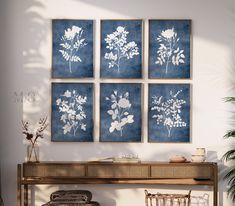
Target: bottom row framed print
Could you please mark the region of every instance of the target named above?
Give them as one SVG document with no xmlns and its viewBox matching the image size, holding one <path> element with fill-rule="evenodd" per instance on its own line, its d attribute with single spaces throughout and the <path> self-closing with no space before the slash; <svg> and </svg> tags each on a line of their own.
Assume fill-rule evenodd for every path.
<svg viewBox="0 0 235 206">
<path fill-rule="evenodd" d="M 148 136 L 149 142 L 190 142 L 190 84 L 149 84 L 149 103 L 148 126 Z"/>
<path fill-rule="evenodd" d="M 140 142 L 141 140 L 141 105 L 141 84 L 120 83 L 118 84 L 101 84 L 100 93 L 101 91 L 100 98 L 100 141 L 104 142 L 108 141 L 115 142 Z"/>
<path fill-rule="evenodd" d="M 52 141 L 58 141 L 67 142 L 71 141 L 82 142 L 89 142 L 93 141 L 93 84 L 89 83 L 52 83 L 52 125 Z"/>
<path fill-rule="evenodd" d="M 142 142 L 142 129 L 142 83 L 100 83 L 100 142 Z M 148 142 L 190 142 L 190 84 L 149 84 L 148 105 Z M 52 137 L 52 141 L 58 141 L 65 142 L 69 141 L 84 142 L 93 142 L 93 83 L 52 83 L 52 113 L 51 117 Z"/>
</svg>

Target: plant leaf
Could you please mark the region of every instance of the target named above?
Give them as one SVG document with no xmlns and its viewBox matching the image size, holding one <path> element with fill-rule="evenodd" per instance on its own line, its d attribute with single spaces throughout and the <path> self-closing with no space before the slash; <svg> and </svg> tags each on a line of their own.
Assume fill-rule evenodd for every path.
<svg viewBox="0 0 235 206">
<path fill-rule="evenodd" d="M 235 103 L 235 97 L 225 97 L 224 100 L 226 102 L 228 102 Z"/>
<path fill-rule="evenodd" d="M 225 153 L 222 158 L 224 161 L 234 160 L 235 158 L 235 149 L 231 150 L 230 150 Z"/>
<path fill-rule="evenodd" d="M 224 138 L 235 137 L 235 130 L 231 130 L 227 132 L 224 136 Z"/>
</svg>

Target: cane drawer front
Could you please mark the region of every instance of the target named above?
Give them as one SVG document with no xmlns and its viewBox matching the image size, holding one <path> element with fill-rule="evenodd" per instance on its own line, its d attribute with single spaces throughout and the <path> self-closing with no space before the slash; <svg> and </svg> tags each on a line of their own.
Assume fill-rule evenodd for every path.
<svg viewBox="0 0 235 206">
<path fill-rule="evenodd" d="M 27 178 L 28 177 L 71 177 L 84 177 L 85 175 L 85 166 L 83 165 L 69 165 L 69 166 L 65 164 L 62 165 L 58 164 L 24 164 L 23 169 L 23 176 Z"/>
<path fill-rule="evenodd" d="M 93 178 L 144 178 L 148 177 L 148 166 L 146 165 L 88 165 L 88 177 Z"/>
<path fill-rule="evenodd" d="M 179 166 L 173 166 L 169 165 L 165 166 L 159 166 L 155 165 L 157 166 L 151 166 L 151 177 L 154 178 L 186 178 L 205 179 L 212 179 L 213 177 L 213 170 L 210 166 L 206 165 L 192 165 L 183 166 L 185 165 Z"/>
</svg>

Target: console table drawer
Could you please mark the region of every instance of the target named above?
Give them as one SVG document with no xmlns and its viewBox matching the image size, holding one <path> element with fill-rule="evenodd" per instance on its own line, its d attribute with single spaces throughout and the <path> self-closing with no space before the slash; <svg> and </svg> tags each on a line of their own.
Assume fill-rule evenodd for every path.
<svg viewBox="0 0 235 206">
<path fill-rule="evenodd" d="M 25 164 L 23 168 L 23 176 L 26 177 L 84 177 L 85 175 L 85 166 L 83 165 L 73 165 L 72 167 L 67 165 L 45 165 L 29 164 Z M 67 169 L 70 168 L 72 169 Z"/>
<path fill-rule="evenodd" d="M 172 166 L 151 166 L 151 177 L 154 178 L 190 178 L 207 179 L 211 179 L 211 178 L 213 175 L 213 171 L 211 167 L 207 166 L 176 166 L 178 167 Z"/>
<path fill-rule="evenodd" d="M 93 177 L 100 178 L 144 178 L 148 177 L 148 166 L 144 165 L 139 165 L 141 166 L 135 165 L 88 165 L 88 177 L 95 178 Z"/>
</svg>

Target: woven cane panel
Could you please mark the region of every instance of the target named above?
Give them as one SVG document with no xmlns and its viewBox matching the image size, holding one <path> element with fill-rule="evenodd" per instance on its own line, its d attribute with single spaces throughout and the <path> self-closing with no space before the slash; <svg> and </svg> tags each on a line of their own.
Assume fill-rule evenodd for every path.
<svg viewBox="0 0 235 206">
<path fill-rule="evenodd" d="M 210 167 L 206 166 L 176 166 L 178 167 L 172 166 L 151 166 L 151 177 L 158 178 L 193 178 L 206 179 L 210 179 L 212 176 L 212 171 Z"/>
<path fill-rule="evenodd" d="M 111 165 L 113 166 L 107 165 L 89 165 L 88 168 L 88 177 L 110 178 L 144 178 L 148 177 L 148 166 L 127 166 Z"/>
<path fill-rule="evenodd" d="M 23 172 L 23 176 L 26 177 L 80 177 L 85 176 L 85 167 L 81 165 L 75 165 L 71 166 L 74 168 L 69 167 L 66 165 L 37 165 L 39 166 L 32 165 L 24 165 Z"/>
</svg>

